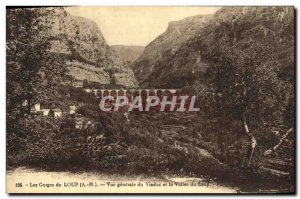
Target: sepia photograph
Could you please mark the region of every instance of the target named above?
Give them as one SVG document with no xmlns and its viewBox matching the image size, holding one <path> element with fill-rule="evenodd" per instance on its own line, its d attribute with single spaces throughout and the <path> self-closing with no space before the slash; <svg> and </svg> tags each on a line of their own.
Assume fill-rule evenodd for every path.
<svg viewBox="0 0 300 199">
<path fill-rule="evenodd" d="M 295 8 L 291 6 L 55 6 L 6 6 L 6 17 L 6 192 L 10 194 L 57 194 L 62 193 L 119 194 L 296 194 L 296 115 Z"/>
</svg>

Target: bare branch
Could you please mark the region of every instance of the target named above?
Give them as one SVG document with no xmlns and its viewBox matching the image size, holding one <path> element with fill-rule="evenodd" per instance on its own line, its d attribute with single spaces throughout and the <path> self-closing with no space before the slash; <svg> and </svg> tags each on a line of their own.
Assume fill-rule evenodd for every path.
<svg viewBox="0 0 300 199">
<path fill-rule="evenodd" d="M 278 144 L 273 147 L 272 148 L 267 150 L 264 152 L 264 156 L 267 156 L 274 152 L 282 143 L 283 141 L 289 134 L 290 133 L 295 130 L 293 129 L 295 128 L 290 128 L 281 138 Z"/>
</svg>

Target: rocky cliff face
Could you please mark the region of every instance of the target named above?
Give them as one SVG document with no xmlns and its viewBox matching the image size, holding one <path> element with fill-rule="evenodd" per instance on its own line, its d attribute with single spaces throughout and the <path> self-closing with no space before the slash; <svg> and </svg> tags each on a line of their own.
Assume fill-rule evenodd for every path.
<svg viewBox="0 0 300 199">
<path fill-rule="evenodd" d="M 260 47 L 266 52 L 260 52 L 260 54 L 269 54 L 262 59 L 256 60 L 262 65 L 265 63 L 272 61 L 278 69 L 278 76 L 283 79 L 289 81 L 293 80 L 294 76 L 294 69 L 295 65 L 294 58 L 294 7 L 226 7 L 216 12 L 214 23 L 202 31 L 202 38 L 198 37 L 195 38 L 194 42 L 200 44 L 202 59 L 205 62 L 212 62 L 211 56 L 206 56 L 214 54 L 210 50 L 216 51 L 216 46 L 222 46 L 221 42 L 222 40 L 226 42 L 228 46 L 235 48 L 240 47 L 243 52 L 249 52 L 249 54 L 255 54 L 255 49 Z"/>
<path fill-rule="evenodd" d="M 81 17 L 72 16 L 62 8 L 58 8 L 50 19 L 52 22 L 52 27 L 48 34 L 51 38 L 51 47 L 50 51 L 54 53 L 59 53 L 69 57 L 67 64 L 71 76 L 76 80 L 87 80 L 93 82 L 97 82 L 101 84 L 115 84 L 124 87 L 137 87 L 137 82 L 132 71 L 125 61 L 122 60 L 107 44 L 101 32 L 96 23 L 91 20 Z"/>
<path fill-rule="evenodd" d="M 292 7 L 288 8 L 278 7 L 224 7 L 211 16 L 197 16 L 184 19 L 178 22 L 171 22 L 166 32 L 161 35 L 146 47 L 144 52 L 138 60 L 133 63 L 133 69 L 137 79 L 143 87 L 166 87 L 181 88 L 185 86 L 193 84 L 194 81 L 204 76 L 211 60 L 206 60 L 208 56 L 205 56 L 209 49 L 222 39 L 229 37 L 237 44 L 250 40 L 258 45 L 264 45 L 268 46 L 269 50 L 274 50 L 274 57 L 270 58 L 278 60 L 281 64 L 279 67 L 282 76 L 293 76 L 294 64 L 294 23 L 293 19 L 294 13 Z M 223 33 L 220 29 L 224 29 Z M 250 44 L 247 48 L 251 48 Z"/>
<path fill-rule="evenodd" d="M 199 15 L 197 16 L 189 17 L 182 20 L 178 21 L 169 22 L 168 28 L 167 28 L 166 32 L 159 36 L 146 47 L 142 55 L 136 60 L 132 66 L 136 77 L 140 83 L 145 84 L 150 80 L 147 80 L 148 75 L 152 73 L 158 63 L 172 56 L 177 52 L 181 45 L 191 38 L 195 36 L 200 29 L 211 19 L 211 16 L 205 16 Z"/>
<path fill-rule="evenodd" d="M 118 55 L 120 57 L 125 61 L 127 61 L 128 64 L 132 64 L 143 52 L 145 47 L 143 46 L 135 46 L 117 45 L 113 45 L 111 46 L 110 46 Z"/>
</svg>

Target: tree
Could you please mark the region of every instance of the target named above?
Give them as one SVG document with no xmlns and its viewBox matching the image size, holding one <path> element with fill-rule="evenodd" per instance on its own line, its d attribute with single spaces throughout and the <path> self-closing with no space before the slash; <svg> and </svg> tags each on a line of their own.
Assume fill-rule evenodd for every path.
<svg viewBox="0 0 300 199">
<path fill-rule="evenodd" d="M 65 58 L 57 54 L 53 54 L 49 50 L 51 47 L 51 38 L 49 35 L 52 25 L 52 15 L 56 10 L 52 8 L 15 8 L 7 10 L 6 50 L 7 60 L 7 114 L 7 125 L 8 145 L 12 144 L 16 147 L 14 142 L 10 138 L 14 139 L 20 137 L 25 132 L 19 122 L 23 117 L 28 116 L 32 105 L 36 102 L 48 104 L 53 103 L 60 104 L 60 100 L 57 89 L 66 77 L 66 69 L 64 65 Z M 22 106 L 22 102 L 26 100 L 28 102 L 26 106 Z"/>
<path fill-rule="evenodd" d="M 55 11 L 55 9 L 49 8 L 19 8 L 17 9 L 7 9 L 7 39 L 6 43 L 7 49 L 7 103 L 8 112 L 23 116 L 24 112 L 29 113 L 31 106 L 34 101 L 41 101 L 54 100 L 56 88 L 64 79 L 68 78 L 66 75 L 66 69 L 64 66 L 65 58 L 57 54 L 48 52 L 51 47 L 51 39 L 49 32 L 52 26 L 52 15 Z M 19 106 L 24 99 L 29 101 L 28 106 L 24 108 Z"/>
<path fill-rule="evenodd" d="M 267 129 L 271 131 L 275 129 L 281 129 L 286 122 L 284 115 L 286 111 L 290 97 L 294 91 L 292 84 L 284 79 L 280 78 L 279 73 L 283 62 L 279 59 L 278 52 L 278 47 L 285 45 L 280 43 L 283 36 L 281 32 L 274 34 L 270 34 L 266 38 L 266 31 L 260 32 L 261 26 L 254 24 L 249 24 L 244 18 L 240 18 L 233 22 L 224 22 L 219 25 L 215 25 L 212 32 L 206 34 L 213 34 L 214 40 L 208 41 L 214 44 L 208 43 L 206 39 L 212 36 L 203 34 L 199 42 L 202 50 L 201 55 L 204 60 L 210 64 L 205 80 L 200 81 L 205 84 L 209 89 L 212 85 L 213 94 L 215 99 L 210 101 L 214 102 L 213 106 L 220 117 L 220 127 L 222 128 L 229 124 L 227 118 L 240 121 L 243 131 L 248 137 L 251 144 L 252 152 L 249 158 L 249 165 L 251 162 L 251 158 L 256 145 L 257 145 L 254 135 L 258 129 Z M 285 130 L 292 127 L 285 126 Z M 255 33 L 247 32 L 250 29 Z M 289 119 L 294 115 L 288 115 Z"/>
</svg>

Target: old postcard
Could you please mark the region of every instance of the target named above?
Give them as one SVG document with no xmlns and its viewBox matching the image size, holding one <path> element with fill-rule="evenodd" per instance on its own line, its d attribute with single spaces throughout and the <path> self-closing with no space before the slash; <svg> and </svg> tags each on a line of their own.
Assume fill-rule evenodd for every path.
<svg viewBox="0 0 300 199">
<path fill-rule="evenodd" d="M 200 7 L 195 6 L 155 7 L 98 7 L 71 6 L 67 7 L 6 7 L 6 113 L 7 193 L 156 193 L 165 194 L 174 193 L 221 194 L 266 193 L 295 193 L 295 40 L 294 7 Z"/>
</svg>

